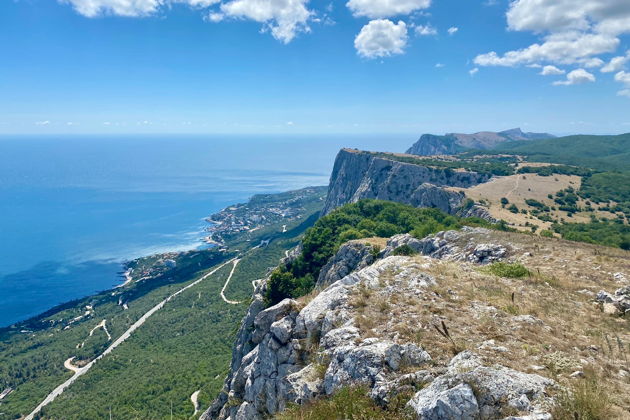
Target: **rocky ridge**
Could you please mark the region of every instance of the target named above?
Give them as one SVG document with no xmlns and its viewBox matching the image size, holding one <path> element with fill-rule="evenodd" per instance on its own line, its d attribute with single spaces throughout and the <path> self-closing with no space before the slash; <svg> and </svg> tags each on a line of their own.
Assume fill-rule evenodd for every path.
<svg viewBox="0 0 630 420">
<path fill-rule="evenodd" d="M 444 155 L 450 155 L 459 153 L 471 149 L 488 150 L 502 143 L 512 141 L 535 140 L 551 138 L 556 137 L 547 133 L 538 133 L 524 132 L 518 128 L 497 132 L 484 131 L 472 134 L 450 133 L 443 135 L 423 134 L 420 138 L 413 146 L 408 149 L 406 153 L 423 156 Z"/>
<path fill-rule="evenodd" d="M 490 232 L 484 229 L 467 229 L 460 232 L 452 231 L 444 232 L 419 240 L 405 234 L 392 237 L 377 256 L 369 246 L 360 247 L 356 242 L 343 246 L 322 271 L 319 293 L 308 303 L 287 299 L 269 308 L 264 308 L 263 298 L 265 282 L 259 284 L 248 312 L 239 331 L 230 372 L 220 395 L 201 419 L 249 419 L 264 418 L 284 410 L 290 402 L 302 404 L 322 396 L 330 395 L 342 387 L 359 383 L 368 387 L 371 398 L 385 406 L 393 395 L 404 391 L 411 392 L 408 405 L 421 419 L 474 418 L 550 419 L 547 409 L 553 404 L 549 393 L 558 386 L 554 381 L 536 374 L 525 373 L 497 364 L 488 367 L 475 351 L 460 352 L 442 368 L 435 364 L 431 350 L 397 336 L 365 336 L 360 315 L 361 300 L 369 294 L 371 302 L 382 302 L 402 295 L 422 300 L 429 299 L 440 282 L 426 270 L 433 262 L 441 260 L 465 262 L 469 264 L 484 264 L 513 257 L 520 250 L 512 245 L 479 240 L 488 237 Z M 407 245 L 426 256 L 423 264 L 414 258 L 392 255 L 400 245 Z M 484 349 L 497 347 L 487 343 Z"/>
<path fill-rule="evenodd" d="M 456 214 L 461 211 L 465 196 L 463 192 L 451 190 L 447 187 L 467 188 L 488 181 L 492 176 L 473 172 L 448 170 L 441 168 L 435 168 L 392 160 L 366 152 L 349 149 L 342 149 L 337 156 L 332 173 L 327 197 L 322 214 L 327 214 L 336 208 L 348 203 L 352 203 L 368 198 L 398 202 L 416 207 L 428 207 L 437 208 L 449 214 Z M 478 209 L 479 215 L 484 215 L 483 210 Z"/>
</svg>

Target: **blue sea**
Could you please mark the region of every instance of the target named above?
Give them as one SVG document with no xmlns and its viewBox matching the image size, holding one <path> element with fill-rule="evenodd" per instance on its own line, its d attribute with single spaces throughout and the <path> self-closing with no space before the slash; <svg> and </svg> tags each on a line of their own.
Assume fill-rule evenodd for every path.
<svg viewBox="0 0 630 420">
<path fill-rule="evenodd" d="M 255 193 L 274 193 L 307 186 L 327 184 L 336 153 L 342 146 L 371 150 L 402 151 L 415 140 L 412 136 L 249 136 L 162 136 L 0 136 L 0 326 L 6 326 L 38 314 L 58 304 L 111 288 L 122 282 L 121 271 L 123 261 L 159 252 L 194 249 L 203 246 L 201 239 L 207 226 L 203 218 L 233 203 L 244 202 Z"/>
</svg>

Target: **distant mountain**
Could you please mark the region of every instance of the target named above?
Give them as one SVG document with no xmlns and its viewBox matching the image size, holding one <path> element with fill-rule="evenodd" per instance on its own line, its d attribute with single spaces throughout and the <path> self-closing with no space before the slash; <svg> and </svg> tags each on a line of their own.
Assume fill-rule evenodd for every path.
<svg viewBox="0 0 630 420">
<path fill-rule="evenodd" d="M 519 141 L 499 144 L 492 149 L 492 153 L 500 153 L 524 155 L 530 161 L 549 162 L 580 166 L 606 171 L 614 170 L 623 171 L 630 171 L 630 133 L 616 135 L 575 135 L 557 138 L 532 141 Z"/>
<path fill-rule="evenodd" d="M 472 134 L 452 133 L 448 133 L 442 136 L 429 134 L 425 134 L 405 153 L 424 156 L 435 155 L 447 155 L 456 154 L 471 149 L 477 149 L 486 150 L 491 149 L 503 143 L 515 141 L 523 141 L 548 139 L 556 137 L 547 133 L 536 133 L 524 132 L 520 128 L 516 128 L 499 132 L 484 131 Z"/>
</svg>

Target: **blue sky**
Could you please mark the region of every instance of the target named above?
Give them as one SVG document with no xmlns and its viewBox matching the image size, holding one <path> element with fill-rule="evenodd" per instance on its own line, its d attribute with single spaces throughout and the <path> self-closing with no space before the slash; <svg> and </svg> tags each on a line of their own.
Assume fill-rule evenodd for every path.
<svg viewBox="0 0 630 420">
<path fill-rule="evenodd" d="M 498 130 L 519 126 L 525 130 L 559 133 L 618 133 L 630 131 L 630 2 L 622 0 L 546 0 L 354 0 L 338 2 L 297 0 L 12 0 L 0 2 L 0 134 L 39 133 L 195 133 L 332 134 L 391 133 L 415 135 L 427 132 Z"/>
</svg>

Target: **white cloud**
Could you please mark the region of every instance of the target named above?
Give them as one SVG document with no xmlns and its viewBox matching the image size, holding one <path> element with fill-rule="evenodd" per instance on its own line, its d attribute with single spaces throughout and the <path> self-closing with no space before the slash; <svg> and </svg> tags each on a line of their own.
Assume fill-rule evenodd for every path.
<svg viewBox="0 0 630 420">
<path fill-rule="evenodd" d="M 346 5 L 351 11 L 355 17 L 382 18 L 408 14 L 414 11 L 427 8 L 431 5 L 431 0 L 349 0 Z"/>
<path fill-rule="evenodd" d="M 547 36 L 542 44 L 535 43 L 523 49 L 507 52 L 501 57 L 494 51 L 475 57 L 474 62 L 482 66 L 504 66 L 511 67 L 526 64 L 531 64 L 543 62 L 548 62 L 562 64 L 573 64 L 587 59 L 594 55 L 615 51 L 619 44 L 619 39 L 601 34 L 584 34 L 576 32 L 571 33 L 555 34 Z"/>
<path fill-rule="evenodd" d="M 628 50 L 625 56 L 618 56 L 611 59 L 605 66 L 601 68 L 600 72 L 607 73 L 616 72 L 622 70 L 627 62 L 630 61 L 630 50 Z"/>
<path fill-rule="evenodd" d="M 565 81 L 557 81 L 552 84 L 556 85 L 573 85 L 582 84 L 590 82 L 595 82 L 595 76 L 585 70 L 580 68 L 572 71 L 568 73 Z"/>
<path fill-rule="evenodd" d="M 385 19 L 372 20 L 364 26 L 356 37 L 354 43 L 356 49 L 359 55 L 368 58 L 386 57 L 395 54 L 403 54 L 407 41 L 407 28 L 404 22 L 400 21 L 396 24 L 389 20 Z"/>
<path fill-rule="evenodd" d="M 294 124 L 294 122 L 293 121 L 290 121 L 286 122 L 286 125 L 289 126 L 293 126 Z"/>
<path fill-rule="evenodd" d="M 458 32 L 459 28 L 457 27 L 449 27 L 447 31 L 449 35 L 453 35 Z"/>
<path fill-rule="evenodd" d="M 162 4 L 162 0 L 60 0 L 65 3 L 70 3 L 78 13 L 87 17 L 95 17 L 108 14 L 121 16 L 132 17 L 145 16 L 150 15 L 156 12 Z"/>
<path fill-rule="evenodd" d="M 300 32 L 309 32 L 308 22 L 314 13 L 305 7 L 308 0 L 233 0 L 220 4 L 220 11 L 214 10 L 210 11 L 206 10 L 206 19 L 212 22 L 218 22 L 230 17 L 235 18 L 250 19 L 263 24 L 263 31 L 269 31 L 277 39 L 285 43 L 289 42 Z M 194 8 L 206 9 L 210 6 L 220 3 L 222 0 L 58 0 L 58 1 L 71 4 L 77 12 L 87 17 L 95 17 L 103 15 L 113 15 L 129 17 L 140 17 L 153 15 L 175 4 L 184 4 Z"/>
<path fill-rule="evenodd" d="M 615 52 L 620 44 L 619 36 L 630 32 L 630 1 L 626 0 L 512 0 L 506 14 L 508 29 L 514 31 L 529 31 L 539 36 L 540 41 L 525 47 L 500 54 L 494 51 L 479 55 L 474 60 L 478 66 L 502 66 L 511 67 L 536 64 L 549 65 L 577 65 L 583 68 L 591 68 L 602 67 L 601 71 L 605 73 L 619 71 L 627 60 L 623 57 L 615 57 L 606 64 L 602 59 L 602 55 Z M 580 78 L 568 79 L 563 84 L 575 84 Z"/>
<path fill-rule="evenodd" d="M 72 5 L 77 12 L 87 17 L 96 17 L 102 15 L 115 15 L 129 17 L 136 17 L 147 16 L 156 13 L 161 7 L 179 3 L 188 5 L 195 8 L 206 8 L 220 2 L 220 0 L 57 0 L 63 3 L 68 3 Z"/>
<path fill-rule="evenodd" d="M 217 23 L 222 21 L 225 17 L 225 15 L 221 13 L 217 12 L 212 12 L 207 15 L 207 19 L 212 22 Z"/>
<path fill-rule="evenodd" d="M 285 43 L 289 42 L 300 32 L 306 32 L 310 31 L 308 22 L 313 13 L 306 6 L 307 0 L 234 0 L 227 3 L 222 4 L 220 8 L 224 15 L 229 17 L 250 19 L 263 24 L 263 30 L 269 30 L 273 37 Z"/>
<path fill-rule="evenodd" d="M 630 87 L 630 72 L 621 71 L 617 73 L 616 73 L 614 77 L 615 81 L 622 83 Z"/>
<path fill-rule="evenodd" d="M 445 67 L 445 64 L 441 63 L 436 63 L 435 66 L 437 68 L 441 68 Z"/>
<path fill-rule="evenodd" d="M 550 65 L 546 65 L 548 66 L 544 66 L 540 74 L 544 76 L 551 75 L 560 75 L 565 73 L 565 71 L 556 67 L 557 66 Z"/>
<path fill-rule="evenodd" d="M 472 77 L 473 76 L 477 73 L 478 73 L 479 69 L 478 68 L 474 68 L 469 71 L 469 73 Z"/>
<path fill-rule="evenodd" d="M 579 61 L 584 67 L 589 68 L 594 68 L 601 67 L 605 64 L 604 61 L 599 58 L 595 57 L 596 58 L 591 58 L 580 60 Z"/>
<path fill-rule="evenodd" d="M 516 0 L 511 3 L 510 8 L 507 14 L 508 27 L 513 30 L 527 30 L 541 33 L 579 30 L 580 31 L 592 30 L 596 32 L 616 35 L 626 32 L 630 32 L 630 3 L 626 0 Z"/>
<path fill-rule="evenodd" d="M 415 28 L 415 33 L 418 35 L 422 36 L 426 36 L 437 35 L 438 32 L 436 28 L 435 28 L 429 24 L 425 25 L 420 25 Z"/>
<path fill-rule="evenodd" d="M 618 97 L 619 96 L 624 96 L 630 98 L 630 89 L 623 89 L 617 92 Z"/>
<path fill-rule="evenodd" d="M 39 121 L 35 122 L 35 125 L 43 126 L 51 124 L 50 123 L 50 121 L 46 120 L 44 121 Z"/>
</svg>

